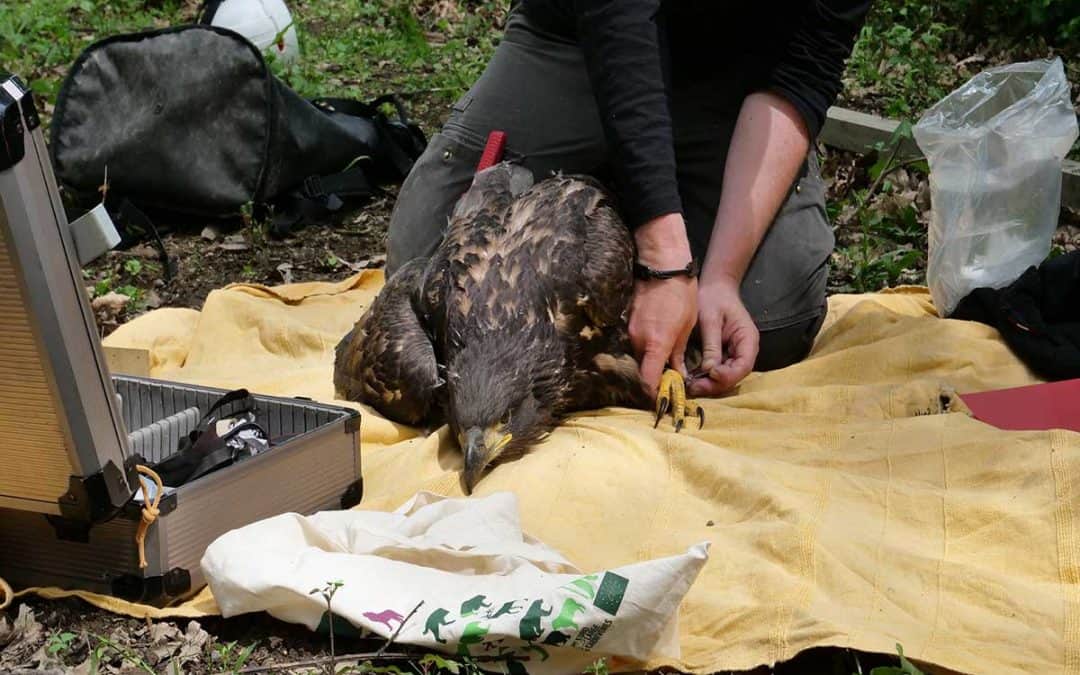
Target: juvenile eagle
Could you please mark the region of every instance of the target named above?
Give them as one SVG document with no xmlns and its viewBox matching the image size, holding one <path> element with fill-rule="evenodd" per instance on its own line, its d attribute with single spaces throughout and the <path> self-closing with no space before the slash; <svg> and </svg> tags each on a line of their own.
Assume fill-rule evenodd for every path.
<svg viewBox="0 0 1080 675">
<path fill-rule="evenodd" d="M 594 179 L 577 176 L 553 176 L 534 185 L 529 171 L 505 161 L 479 173 L 454 208 L 444 240 L 430 258 L 412 260 L 398 269 L 336 349 L 334 382 L 338 398 L 367 404 L 389 419 L 415 427 L 447 424 L 464 454 L 465 491 L 470 493 L 486 468 L 524 455 L 570 412 L 612 406 L 650 409 L 654 404 L 644 391 L 628 334 L 628 316 L 633 287 L 633 240 L 605 191 Z M 688 414 L 683 379 L 674 371 L 665 372 L 655 405 L 656 423 L 670 410 L 677 432 Z M 703 423 L 703 410 L 694 410 Z"/>
</svg>

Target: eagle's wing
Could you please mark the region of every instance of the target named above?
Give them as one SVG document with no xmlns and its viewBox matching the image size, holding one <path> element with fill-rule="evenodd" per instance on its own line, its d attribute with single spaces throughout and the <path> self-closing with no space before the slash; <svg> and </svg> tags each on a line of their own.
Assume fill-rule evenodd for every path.
<svg viewBox="0 0 1080 675">
<path fill-rule="evenodd" d="M 569 275 L 576 283 L 563 285 L 564 290 L 560 295 L 560 312 L 571 355 L 575 377 L 568 408 L 583 409 L 613 405 L 648 408 L 654 405 L 645 391 L 629 334 L 628 319 L 634 286 L 633 273 L 634 246 L 631 234 L 600 184 L 588 177 L 569 177 L 571 182 L 562 188 L 565 204 L 559 210 L 565 225 L 572 230 L 572 245 L 563 244 L 555 249 L 556 265 L 565 270 L 581 270 L 575 275 Z M 676 371 L 666 370 L 661 380 L 656 405 L 657 421 L 670 409 L 677 430 L 682 428 L 684 417 L 696 414 L 704 424 L 704 410 L 699 406 L 686 404 L 684 379 Z"/>
<path fill-rule="evenodd" d="M 543 251 L 549 255 L 537 255 L 533 265 L 539 278 L 538 285 L 550 289 L 555 323 L 567 348 L 567 364 L 572 383 L 567 392 L 566 409 L 587 409 L 613 405 L 648 407 L 650 402 L 642 387 L 637 362 L 633 355 L 626 321 L 633 292 L 632 266 L 634 249 L 631 235 L 603 188 L 592 178 L 573 176 L 556 176 L 535 186 L 515 204 L 508 219 L 507 229 L 533 242 L 534 250 Z"/>
<path fill-rule="evenodd" d="M 505 161 L 476 174 L 470 187 L 457 202 L 451 215 L 444 239 L 431 258 L 420 285 L 419 305 L 426 324 L 430 327 L 434 343 L 440 347 L 445 345 L 445 328 L 450 305 L 461 301 L 454 296 L 467 284 L 467 275 L 476 274 L 475 268 L 480 259 L 490 253 L 493 242 L 505 232 L 505 217 L 516 196 L 530 187 L 533 181 L 532 173 L 523 167 Z"/>
<path fill-rule="evenodd" d="M 582 188 L 569 198 L 578 200 L 579 205 L 569 211 L 582 214 L 573 220 L 580 243 L 580 256 L 559 265 L 580 264 L 580 271 L 575 297 L 563 299 L 563 305 L 570 311 L 570 302 L 581 308 L 577 324 L 577 377 L 572 395 L 577 407 L 589 408 L 618 405 L 649 409 L 652 402 L 643 388 L 639 368 L 630 340 L 628 326 L 629 310 L 634 288 L 633 271 L 634 246 L 631 233 L 604 190 L 587 180 Z"/>
<path fill-rule="evenodd" d="M 445 383 L 440 374 L 435 350 L 417 314 L 413 298 L 427 263 L 426 259 L 414 259 L 401 267 L 387 282 L 376 298 L 350 331 L 338 344 L 335 351 L 334 380 L 336 395 L 339 399 L 367 404 L 390 420 L 413 426 L 440 424 L 442 414 L 439 402 L 440 390 Z"/>
</svg>

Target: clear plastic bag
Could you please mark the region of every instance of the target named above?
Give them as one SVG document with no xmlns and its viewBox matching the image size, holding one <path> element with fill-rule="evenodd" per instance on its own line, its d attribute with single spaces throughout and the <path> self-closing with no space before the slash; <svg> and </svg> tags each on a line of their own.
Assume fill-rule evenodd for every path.
<svg viewBox="0 0 1080 675">
<path fill-rule="evenodd" d="M 1006 65 L 981 72 L 926 111 L 912 132 L 929 165 L 931 197 L 927 279 L 938 314 L 948 317 L 962 298 L 978 287 L 1000 288 L 1011 283 L 1030 266 L 1040 264 L 1048 255 L 1060 212 L 1062 161 L 1078 135 L 1078 126 L 1062 61 L 1058 58 Z"/>
</svg>

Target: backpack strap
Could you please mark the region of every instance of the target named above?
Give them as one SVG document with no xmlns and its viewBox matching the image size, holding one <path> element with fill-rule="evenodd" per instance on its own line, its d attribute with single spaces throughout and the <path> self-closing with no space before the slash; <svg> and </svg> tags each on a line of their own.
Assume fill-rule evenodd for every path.
<svg viewBox="0 0 1080 675">
<path fill-rule="evenodd" d="M 120 247 L 129 246 L 145 237 L 151 237 L 153 243 L 158 250 L 163 269 L 163 277 L 166 282 L 170 281 L 177 271 L 176 262 L 169 256 L 158 229 L 150 218 L 140 209 L 126 197 L 118 196 L 109 192 L 105 198 L 105 206 L 122 236 Z"/>
<path fill-rule="evenodd" d="M 310 99 L 311 103 L 326 112 L 343 114 L 368 119 L 375 125 L 388 160 L 395 170 L 399 181 L 404 179 L 411 170 L 413 164 L 426 147 L 427 141 L 421 129 L 408 116 L 404 105 L 397 94 L 387 94 L 366 103 L 357 100 L 329 97 Z M 390 120 L 378 108 L 387 103 L 394 107 L 397 115 L 395 120 Z"/>
<path fill-rule="evenodd" d="M 224 0 L 203 0 L 198 11 L 196 23 L 206 25 L 211 24 L 219 8 L 223 4 Z"/>
<path fill-rule="evenodd" d="M 375 194 L 377 190 L 371 183 L 364 168 L 360 166 L 355 166 L 338 173 L 325 176 L 309 176 L 300 187 L 287 193 L 275 201 L 273 217 L 270 224 L 271 233 L 278 237 L 307 226 L 325 223 L 336 212 L 342 208 L 345 198 L 365 199 Z"/>
</svg>

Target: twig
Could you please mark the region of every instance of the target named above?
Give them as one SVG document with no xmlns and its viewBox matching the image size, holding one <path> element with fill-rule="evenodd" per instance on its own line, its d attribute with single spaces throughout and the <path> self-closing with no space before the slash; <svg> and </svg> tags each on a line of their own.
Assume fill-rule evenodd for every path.
<svg viewBox="0 0 1080 675">
<path fill-rule="evenodd" d="M 455 87 L 434 87 L 428 88 L 412 89 L 398 93 L 401 96 L 412 96 L 420 94 L 441 92 L 448 91 L 452 91 L 458 89 Z"/>
<path fill-rule="evenodd" d="M 242 669 L 237 673 L 260 673 L 304 667 L 318 666 L 329 662 L 330 657 L 326 656 L 313 659 L 288 663 L 259 666 L 252 666 Z M 378 657 L 382 662 L 393 661 L 408 661 L 421 658 L 421 655 L 400 653 L 384 653 Z M 357 661 L 374 660 L 376 652 L 340 655 L 335 658 L 339 661 Z M 504 662 L 507 658 L 491 655 L 477 655 L 469 658 L 477 662 Z M 528 657 L 514 659 L 517 661 L 529 661 Z M 223 671 L 220 675 L 231 675 L 231 671 Z"/>
<path fill-rule="evenodd" d="M 397 638 L 404 626 L 413 617 L 423 604 L 421 600 L 406 617 L 400 622 L 396 630 L 376 652 L 373 658 L 377 658 L 386 651 L 386 650 L 394 641 Z"/>
<path fill-rule="evenodd" d="M 898 163 L 883 170 L 872 184 L 867 194 L 867 201 L 871 198 L 879 185 L 883 182 L 885 177 L 900 169 L 926 160 L 924 157 L 913 157 Z M 890 164 L 895 157 L 895 152 L 890 159 Z"/>
<path fill-rule="evenodd" d="M 891 166 L 899 153 L 901 142 L 897 141 L 898 142 L 894 145 L 883 169 L 872 183 L 866 195 L 867 203 L 884 179 L 884 177 L 893 171 L 896 167 Z"/>
</svg>

